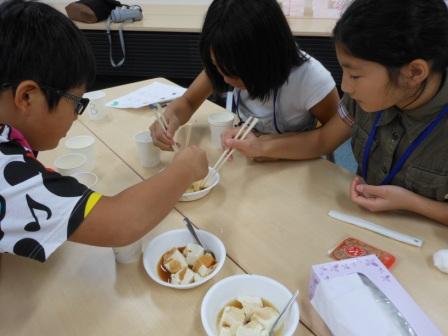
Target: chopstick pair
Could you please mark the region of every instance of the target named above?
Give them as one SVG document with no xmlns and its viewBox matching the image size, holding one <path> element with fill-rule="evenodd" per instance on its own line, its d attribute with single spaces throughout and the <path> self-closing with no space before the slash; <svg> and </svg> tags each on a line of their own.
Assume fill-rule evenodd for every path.
<svg viewBox="0 0 448 336">
<path fill-rule="evenodd" d="M 163 115 L 159 112 L 160 106 L 161 105 L 157 104 L 157 109 L 155 112 L 157 120 L 160 126 L 165 133 L 167 133 L 168 124 L 166 120 Z M 178 145 L 175 142 L 174 145 L 172 147 L 175 152 L 179 150 L 180 149 Z"/>
<path fill-rule="evenodd" d="M 204 187 L 210 178 L 212 178 L 222 167 L 228 160 L 233 153 L 235 148 L 229 148 L 225 150 L 212 168 L 211 172 L 206 176 L 200 185 L 200 187 Z M 245 122 L 234 137 L 235 140 L 244 140 L 257 123 L 259 119 L 251 116 Z"/>
</svg>

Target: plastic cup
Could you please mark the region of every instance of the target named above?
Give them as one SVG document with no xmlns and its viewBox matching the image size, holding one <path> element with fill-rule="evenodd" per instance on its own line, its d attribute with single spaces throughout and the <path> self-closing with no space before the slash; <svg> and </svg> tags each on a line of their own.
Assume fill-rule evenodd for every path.
<svg viewBox="0 0 448 336">
<path fill-rule="evenodd" d="M 191 136 L 192 126 L 189 122 L 180 127 L 176 132 L 174 138 L 174 140 L 180 147 L 182 149 L 188 146 L 190 141 Z"/>
<path fill-rule="evenodd" d="M 93 91 L 85 93 L 83 97 L 90 99 L 90 100 L 87 112 L 88 117 L 92 120 L 99 120 L 103 119 L 106 115 L 105 108 L 105 99 L 104 99 L 106 95 L 104 91 L 100 90 L 98 91 Z"/>
<path fill-rule="evenodd" d="M 87 160 L 86 171 L 92 171 L 95 166 L 95 152 L 94 148 L 95 142 L 95 137 L 88 135 L 80 135 L 74 136 L 69 138 L 65 140 L 65 146 L 70 153 L 76 153 L 83 154 Z"/>
<path fill-rule="evenodd" d="M 143 167 L 153 167 L 157 166 L 160 162 L 160 149 L 154 145 L 153 141 L 149 132 L 150 131 L 144 131 L 135 135 L 135 139 L 139 156 L 140 162 Z"/>
<path fill-rule="evenodd" d="M 142 249 L 141 240 L 137 240 L 137 241 L 129 245 L 128 245 L 121 247 L 117 247 L 113 248 L 115 259 L 117 263 L 132 263 L 138 261 L 142 253 Z"/>
<path fill-rule="evenodd" d="M 88 187 L 90 189 L 95 186 L 98 181 L 98 179 L 97 175 L 91 172 L 78 172 L 71 175 L 71 176 L 75 178 L 81 183 Z"/>
<path fill-rule="evenodd" d="M 211 142 L 213 147 L 218 149 L 222 148 L 221 135 L 226 131 L 231 128 L 232 128 L 234 120 L 234 114 L 227 112 L 219 112 L 211 114 L 208 118 L 208 122 L 210 127 L 211 135 Z"/>
<path fill-rule="evenodd" d="M 62 174 L 67 176 L 72 175 L 78 172 L 84 171 L 86 170 L 87 162 L 85 155 L 78 153 L 71 153 L 65 154 L 60 156 L 55 159 L 54 164 L 58 172 Z"/>
</svg>

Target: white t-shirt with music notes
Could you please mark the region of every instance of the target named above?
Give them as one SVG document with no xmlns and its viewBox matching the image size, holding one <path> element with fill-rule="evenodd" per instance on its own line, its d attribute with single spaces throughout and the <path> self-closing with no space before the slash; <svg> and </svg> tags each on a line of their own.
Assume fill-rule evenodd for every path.
<svg viewBox="0 0 448 336">
<path fill-rule="evenodd" d="M 0 253 L 11 253 L 31 258 L 43 262 L 75 231 L 98 201 L 101 195 L 89 189 L 71 177 L 63 176 L 43 166 L 36 158 L 27 141 L 18 130 L 7 125 L 0 125 Z"/>
</svg>

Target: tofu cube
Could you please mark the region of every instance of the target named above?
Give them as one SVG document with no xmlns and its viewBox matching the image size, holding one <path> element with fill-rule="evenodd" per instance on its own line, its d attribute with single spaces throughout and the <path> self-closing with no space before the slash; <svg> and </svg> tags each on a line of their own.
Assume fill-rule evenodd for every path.
<svg viewBox="0 0 448 336">
<path fill-rule="evenodd" d="M 172 274 L 171 279 L 171 283 L 179 285 L 183 285 L 192 283 L 194 280 L 194 272 L 192 271 L 187 267 L 186 267 L 174 274 Z"/>
<path fill-rule="evenodd" d="M 219 336 L 235 336 L 235 333 L 232 333 L 231 329 L 229 328 L 231 327 L 221 327 L 219 332 Z"/>
<path fill-rule="evenodd" d="M 182 254 L 177 248 L 173 248 L 167 252 L 163 255 L 163 264 L 166 270 L 170 272 L 172 274 L 177 273 L 188 266 L 184 256 Z"/>
<path fill-rule="evenodd" d="M 237 298 L 237 299 L 241 304 L 243 308 L 243 310 L 245 314 L 246 321 L 250 321 L 251 318 L 255 310 L 262 308 L 263 308 L 263 303 L 261 298 L 259 297 L 246 296 L 242 296 Z"/>
<path fill-rule="evenodd" d="M 203 278 L 200 274 L 193 272 L 194 274 L 194 282 L 197 282 L 202 280 Z"/>
<path fill-rule="evenodd" d="M 235 335 L 237 329 L 242 325 L 243 325 L 245 317 L 244 314 L 243 310 L 235 307 L 230 306 L 226 306 L 224 309 L 220 322 L 219 321 L 220 330 L 225 329 L 229 329 L 225 332 L 230 331 L 230 335 Z"/>
<path fill-rule="evenodd" d="M 192 243 L 189 243 L 184 250 L 183 253 L 189 266 L 194 266 L 198 258 L 204 255 L 204 250 L 200 245 Z"/>
<path fill-rule="evenodd" d="M 279 315 L 279 314 L 274 308 L 270 307 L 266 307 L 259 309 L 255 310 L 252 316 L 252 321 L 255 321 L 261 324 L 266 330 L 270 330 L 276 319 Z"/>
<path fill-rule="evenodd" d="M 196 262 L 193 267 L 193 271 L 200 274 L 200 275 L 204 277 L 208 275 L 211 271 L 213 269 L 212 266 L 214 266 L 216 262 L 213 256 L 212 255 L 208 253 L 198 258 Z"/>
<path fill-rule="evenodd" d="M 245 325 L 239 326 L 236 332 L 236 336 L 268 336 L 268 332 L 262 325 L 255 321 L 251 321 Z"/>
</svg>

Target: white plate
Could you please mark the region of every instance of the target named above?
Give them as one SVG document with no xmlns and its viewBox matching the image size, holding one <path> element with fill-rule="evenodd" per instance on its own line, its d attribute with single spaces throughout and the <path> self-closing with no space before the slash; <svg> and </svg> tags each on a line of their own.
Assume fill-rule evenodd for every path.
<svg viewBox="0 0 448 336">
<path fill-rule="evenodd" d="M 185 285 L 177 285 L 163 281 L 158 274 L 157 268 L 162 255 L 174 247 L 181 247 L 194 242 L 194 240 L 190 233 L 187 229 L 178 229 L 163 233 L 152 239 L 147 245 L 143 254 L 143 259 L 144 267 L 149 276 L 156 282 L 164 286 L 180 289 L 187 289 L 199 286 L 214 277 L 221 269 L 224 264 L 226 256 L 226 251 L 224 246 L 220 239 L 211 233 L 201 230 L 196 231 L 200 240 L 206 247 L 208 249 L 212 251 L 216 258 L 216 266 L 212 273 L 211 273 L 200 281 Z"/>
<path fill-rule="evenodd" d="M 219 183 L 220 179 L 220 177 L 219 172 L 216 172 L 211 180 L 209 180 L 207 188 L 194 192 L 186 192 L 181 196 L 180 201 L 191 201 L 200 199 L 204 197 Z M 213 168 L 209 168 L 209 174 L 210 174 L 214 171 Z"/>
</svg>

